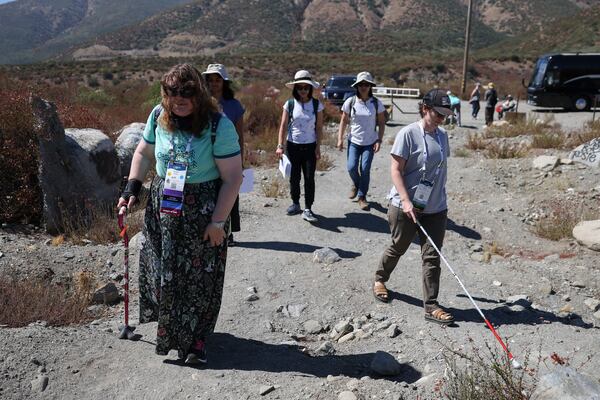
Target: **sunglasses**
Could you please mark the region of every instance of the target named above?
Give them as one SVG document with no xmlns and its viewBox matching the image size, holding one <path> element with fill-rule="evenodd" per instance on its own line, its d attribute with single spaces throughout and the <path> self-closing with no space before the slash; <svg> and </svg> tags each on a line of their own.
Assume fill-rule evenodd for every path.
<svg viewBox="0 0 600 400">
<path fill-rule="evenodd" d="M 297 85 L 297 90 L 300 91 L 308 91 L 310 90 L 310 86 L 308 85 Z"/>
<path fill-rule="evenodd" d="M 434 109 L 431 110 L 435 112 L 433 113 L 435 113 L 436 117 L 441 118 L 445 118 L 445 115 L 441 113 Z"/>
<path fill-rule="evenodd" d="M 196 93 L 196 87 L 186 86 L 182 87 L 178 86 L 164 86 L 165 93 L 170 97 L 176 97 L 178 96 L 184 98 L 190 98 L 194 97 Z"/>
<path fill-rule="evenodd" d="M 360 87 L 371 87 L 371 85 L 370 84 L 365 82 L 360 82 L 362 83 L 358 83 L 357 86 Z"/>
</svg>

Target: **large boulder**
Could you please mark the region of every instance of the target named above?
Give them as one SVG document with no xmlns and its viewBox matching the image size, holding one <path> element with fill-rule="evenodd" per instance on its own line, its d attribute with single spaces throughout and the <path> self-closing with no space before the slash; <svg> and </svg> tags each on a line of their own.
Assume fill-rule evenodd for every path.
<svg viewBox="0 0 600 400">
<path fill-rule="evenodd" d="M 596 138 L 575 148 L 569 155 L 569 158 L 576 162 L 579 162 L 590 166 L 596 168 L 600 168 L 600 138 Z"/>
<path fill-rule="evenodd" d="M 600 251 L 600 220 L 593 220 L 591 221 L 583 221 L 579 223 L 574 227 L 573 232 L 573 237 L 581 244 L 591 249 L 591 250 Z"/>
<path fill-rule="evenodd" d="M 596 381 L 580 373 L 569 367 L 557 367 L 554 371 L 541 377 L 536 389 L 531 398 L 534 400 L 600 400 L 600 384 Z"/>
<path fill-rule="evenodd" d="M 32 98 L 33 111 L 36 118 L 40 149 L 39 183 L 43 193 L 44 223 L 48 232 L 53 233 L 61 231 L 68 220 L 70 224 L 85 224 L 93 213 L 110 206 L 116 202 L 121 178 L 119 160 L 113 145 L 109 138 L 100 131 L 91 129 L 69 129 L 65 132 L 57 114 L 55 105 L 40 98 Z"/>
<path fill-rule="evenodd" d="M 128 176 L 129 174 L 132 158 L 136 148 L 142 138 L 145 127 L 145 123 L 133 123 L 123 127 L 118 133 L 118 137 L 115 143 L 115 147 L 121 166 L 121 176 Z"/>
</svg>

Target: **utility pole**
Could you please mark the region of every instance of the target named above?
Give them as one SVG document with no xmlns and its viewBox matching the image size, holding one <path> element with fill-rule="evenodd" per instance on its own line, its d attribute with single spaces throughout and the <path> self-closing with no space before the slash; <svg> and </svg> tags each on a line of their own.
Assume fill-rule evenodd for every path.
<svg viewBox="0 0 600 400">
<path fill-rule="evenodd" d="M 467 68 L 469 52 L 470 37 L 471 19 L 473 0 L 469 0 L 468 6 L 466 27 L 465 42 L 464 54 L 463 63 L 462 77 L 461 88 L 461 95 L 465 95 L 466 83 Z"/>
</svg>

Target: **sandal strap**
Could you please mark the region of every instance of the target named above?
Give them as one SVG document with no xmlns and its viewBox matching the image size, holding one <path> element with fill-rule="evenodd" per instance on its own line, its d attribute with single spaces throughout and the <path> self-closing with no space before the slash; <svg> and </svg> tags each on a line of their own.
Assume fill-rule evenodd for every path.
<svg viewBox="0 0 600 400">
<path fill-rule="evenodd" d="M 447 312 L 440 308 L 439 308 L 430 312 L 431 316 L 432 316 L 437 319 L 442 320 L 452 320 L 453 318 L 451 314 Z"/>
<path fill-rule="evenodd" d="M 376 282 L 374 285 L 374 293 L 379 296 L 382 295 L 388 296 L 388 291 L 384 284 L 380 282 Z"/>
</svg>

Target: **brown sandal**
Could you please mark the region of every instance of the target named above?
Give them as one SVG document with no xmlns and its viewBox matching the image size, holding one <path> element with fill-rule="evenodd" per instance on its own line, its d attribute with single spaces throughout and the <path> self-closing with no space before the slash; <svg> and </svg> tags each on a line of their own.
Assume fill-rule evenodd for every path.
<svg viewBox="0 0 600 400">
<path fill-rule="evenodd" d="M 429 321 L 438 323 L 444 325 L 448 325 L 453 324 L 454 320 L 453 316 L 449 313 L 440 308 L 438 308 L 430 312 L 425 312 L 425 319 Z"/>
<path fill-rule="evenodd" d="M 374 284 L 373 290 L 373 294 L 376 299 L 382 302 L 387 303 L 389 302 L 389 296 L 387 288 L 386 288 L 384 283 L 377 280 Z"/>
</svg>

